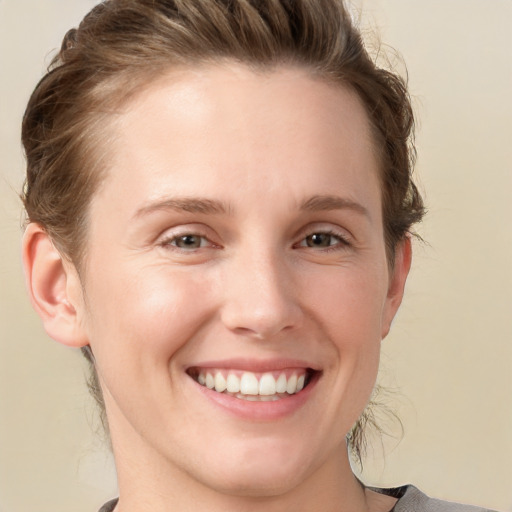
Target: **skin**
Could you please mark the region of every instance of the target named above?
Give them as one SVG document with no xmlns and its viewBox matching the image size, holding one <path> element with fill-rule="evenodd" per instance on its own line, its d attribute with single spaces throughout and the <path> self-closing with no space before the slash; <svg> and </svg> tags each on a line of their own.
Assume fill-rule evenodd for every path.
<svg viewBox="0 0 512 512">
<path fill-rule="evenodd" d="M 392 272 L 386 259 L 378 168 L 366 113 L 354 92 L 313 78 L 305 70 L 283 67 L 262 74 L 235 63 L 176 71 L 149 85 L 129 102 L 108 128 L 111 158 L 107 176 L 91 202 L 86 266 L 80 278 L 72 264 L 61 258 L 40 226 L 29 225 L 23 245 L 28 290 L 49 334 L 59 342 L 76 347 L 91 344 L 105 398 L 119 480 L 120 501 L 116 511 L 312 511 L 387 511 L 395 501 L 361 488 L 349 467 L 345 436 L 368 402 L 377 375 L 380 347 L 401 301 L 411 257 L 409 240 L 399 244 Z M 185 370 L 208 361 L 236 358 L 253 362 L 300 359 L 319 371 L 319 378 L 304 404 L 277 420 L 240 418 L 209 400 Z M 179 236 L 194 235 L 199 247 L 180 247 Z M 215 202 L 215 211 L 196 211 L 199 197 L 203 208 Z M 311 244 L 313 234 L 324 234 L 320 245 Z"/>
</svg>

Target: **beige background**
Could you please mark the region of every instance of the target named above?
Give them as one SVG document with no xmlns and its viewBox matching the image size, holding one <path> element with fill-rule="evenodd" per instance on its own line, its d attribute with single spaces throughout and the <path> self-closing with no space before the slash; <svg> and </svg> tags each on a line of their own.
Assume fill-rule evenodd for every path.
<svg viewBox="0 0 512 512">
<path fill-rule="evenodd" d="M 429 245 L 416 245 L 415 262 L 404 305 L 385 345 L 382 379 L 396 390 L 387 402 L 400 414 L 406 432 L 401 443 L 387 436 L 385 459 L 377 442 L 366 463 L 365 478 L 372 484 L 391 485 L 413 482 L 431 495 L 512 511 L 512 98 L 512 0 L 360 0 L 366 25 L 378 28 L 382 40 L 400 50 L 408 64 L 411 88 L 420 120 L 418 138 L 418 171 L 431 213 L 420 232 Z M 96 2 L 89 0 L 0 0 L 0 260 L 0 512 L 91 512 L 116 493 L 113 466 L 108 453 L 94 434 L 98 421 L 82 380 L 85 368 L 79 354 L 48 340 L 24 293 L 19 259 L 20 207 L 16 194 L 22 183 L 23 161 L 19 140 L 19 124 L 28 96 L 65 31 Z M 391 434 L 399 435 L 399 427 L 390 425 Z"/>
</svg>

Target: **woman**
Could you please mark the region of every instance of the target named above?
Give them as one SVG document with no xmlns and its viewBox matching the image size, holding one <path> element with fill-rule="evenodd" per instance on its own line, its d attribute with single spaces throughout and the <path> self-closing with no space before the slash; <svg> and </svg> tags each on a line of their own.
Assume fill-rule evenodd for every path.
<svg viewBox="0 0 512 512">
<path fill-rule="evenodd" d="M 410 143 L 413 119 L 406 89 L 400 78 L 373 65 L 343 6 L 334 0 L 290 2 L 109 0 L 97 7 L 67 37 L 50 73 L 40 82 L 29 103 L 22 128 L 28 164 L 25 204 L 29 220 L 23 250 L 29 293 L 49 335 L 67 346 L 82 347 L 94 371 L 93 390 L 105 410 L 118 472 L 120 497 L 101 511 L 274 510 L 370 511 L 465 510 L 430 499 L 411 486 L 390 490 L 366 489 L 351 472 L 349 450 L 360 452 L 361 418 L 375 385 L 381 340 L 386 336 L 401 301 L 411 259 L 410 229 L 423 216 L 423 204 L 411 177 L 413 153 Z"/>
</svg>

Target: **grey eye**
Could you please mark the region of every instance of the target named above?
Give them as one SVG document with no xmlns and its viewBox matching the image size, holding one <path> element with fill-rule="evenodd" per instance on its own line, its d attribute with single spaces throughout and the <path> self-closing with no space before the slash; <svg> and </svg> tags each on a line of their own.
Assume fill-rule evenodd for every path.
<svg viewBox="0 0 512 512">
<path fill-rule="evenodd" d="M 339 242 L 339 238 L 327 233 L 315 233 L 308 236 L 305 240 L 307 247 L 329 247 Z"/>
<path fill-rule="evenodd" d="M 178 248 L 187 249 L 193 249 L 200 248 L 203 244 L 203 237 L 196 235 L 190 234 L 179 236 L 179 237 L 175 238 L 174 243 Z"/>
</svg>

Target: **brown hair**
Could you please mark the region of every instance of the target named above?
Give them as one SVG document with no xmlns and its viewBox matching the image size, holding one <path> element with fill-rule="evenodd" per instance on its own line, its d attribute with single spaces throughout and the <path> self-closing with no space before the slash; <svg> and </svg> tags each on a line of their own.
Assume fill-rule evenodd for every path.
<svg viewBox="0 0 512 512">
<path fill-rule="evenodd" d="M 395 247 L 410 231 L 412 225 L 422 219 L 424 209 L 421 197 L 411 177 L 415 154 L 412 142 L 414 120 L 405 81 L 397 75 L 376 65 L 365 49 L 361 38 L 341 0 L 107 0 L 93 8 L 77 29 L 70 30 L 65 37 L 60 51 L 33 93 L 24 116 L 22 136 L 27 158 L 27 176 L 23 198 L 29 221 L 40 223 L 63 255 L 71 260 L 79 270 L 85 259 L 88 205 L 101 180 L 106 158 L 106 150 L 101 140 L 103 126 L 113 111 L 143 86 L 174 66 L 187 66 L 229 59 L 266 69 L 282 64 L 297 65 L 326 80 L 350 87 L 358 94 L 364 105 L 372 126 L 376 150 L 380 158 L 384 228 L 388 259 L 392 266 Z M 353 451 L 358 455 L 361 448 L 361 429 L 356 425 L 351 437 Z M 91 388 L 103 408 L 100 388 L 93 369 Z M 84 351 L 94 369 L 94 360 L 89 348 Z"/>
</svg>

